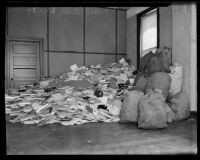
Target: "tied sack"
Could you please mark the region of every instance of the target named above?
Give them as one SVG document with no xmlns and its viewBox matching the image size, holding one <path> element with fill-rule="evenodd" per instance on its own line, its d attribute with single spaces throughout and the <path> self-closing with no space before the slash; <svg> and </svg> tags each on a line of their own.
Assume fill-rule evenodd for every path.
<svg viewBox="0 0 200 160">
<path fill-rule="evenodd" d="M 171 64 L 171 49 L 166 47 L 162 48 L 164 49 L 159 49 L 155 52 L 151 58 L 149 58 L 146 64 L 145 73 L 146 76 L 150 76 L 154 73 L 157 72 L 161 72 L 163 71 L 168 73 L 170 72 L 170 68 L 169 68 Z"/>
<path fill-rule="evenodd" d="M 129 91 L 125 96 L 123 101 L 122 106 L 120 113 L 120 121 L 123 122 L 125 121 L 136 122 L 138 121 L 138 103 L 140 99 L 140 98 L 144 96 L 144 93 L 139 91 L 133 90 L 135 91 Z"/>
<path fill-rule="evenodd" d="M 144 72 L 147 64 L 149 61 L 153 56 L 154 55 L 152 51 L 149 52 L 143 56 L 140 60 L 140 64 L 139 69 L 140 72 Z"/>
<path fill-rule="evenodd" d="M 135 80 L 134 83 L 134 88 L 139 91 L 144 92 L 145 92 L 146 87 L 148 78 L 143 76 L 145 75 L 143 74 L 138 74 L 138 75 Z"/>
<path fill-rule="evenodd" d="M 158 89 L 162 90 L 162 93 L 166 99 L 168 97 L 171 81 L 171 79 L 169 75 L 167 73 L 163 72 L 157 72 L 153 74 L 148 79 L 146 87 L 146 91 L 145 92 L 146 94 L 149 90 L 153 90 Z"/>
<path fill-rule="evenodd" d="M 176 121 L 181 120 L 187 119 L 190 115 L 189 99 L 189 98 L 184 90 L 183 92 L 181 92 L 175 95 L 169 100 L 170 102 L 169 104 L 171 109 L 174 111 L 175 115 L 175 119 Z"/>
<path fill-rule="evenodd" d="M 169 92 L 170 95 L 172 96 L 180 92 L 181 92 L 182 88 L 183 71 L 183 70 L 182 66 L 176 63 L 175 62 L 174 66 L 170 66 L 171 73 L 169 73 L 169 74 L 171 78 L 171 84 Z"/>
<path fill-rule="evenodd" d="M 140 99 L 139 104 L 139 109 L 138 128 L 149 129 L 153 129 L 166 128 L 167 126 L 166 107 L 165 100 L 164 96 L 160 93 L 156 91 L 150 91 L 144 96 Z"/>
</svg>

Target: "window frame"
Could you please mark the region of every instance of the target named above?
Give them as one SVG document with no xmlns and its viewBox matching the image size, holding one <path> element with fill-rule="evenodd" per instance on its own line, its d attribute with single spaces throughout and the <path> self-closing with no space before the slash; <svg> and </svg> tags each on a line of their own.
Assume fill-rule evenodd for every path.
<svg viewBox="0 0 200 160">
<path fill-rule="evenodd" d="M 141 18 L 146 14 L 156 9 L 157 15 L 157 48 L 159 48 L 160 36 L 160 30 L 159 26 L 160 28 L 159 19 L 160 19 L 159 16 L 159 7 L 152 7 L 148 8 L 145 10 L 137 14 L 137 69 L 139 69 L 140 63 L 141 54 L 140 51 L 141 34 L 140 35 L 141 29 Z"/>
</svg>

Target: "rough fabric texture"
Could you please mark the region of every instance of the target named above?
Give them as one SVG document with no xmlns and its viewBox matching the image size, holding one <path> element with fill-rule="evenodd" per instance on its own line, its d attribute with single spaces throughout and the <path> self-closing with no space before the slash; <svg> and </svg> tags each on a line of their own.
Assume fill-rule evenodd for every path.
<svg viewBox="0 0 200 160">
<path fill-rule="evenodd" d="M 145 92 L 146 87 L 148 78 L 143 76 L 145 75 L 143 74 L 139 74 L 136 78 L 134 82 L 134 86 L 135 90 L 142 91 L 140 92 Z"/>
<path fill-rule="evenodd" d="M 151 60 L 150 58 L 147 64 L 146 63 L 145 76 L 150 76 L 154 73 L 157 72 L 161 72 L 162 71 L 161 62 L 161 58 L 157 55 L 159 54 L 154 54 L 151 58 Z"/>
<path fill-rule="evenodd" d="M 170 71 L 170 66 L 172 62 L 171 58 L 172 56 L 171 49 L 167 47 L 162 48 L 164 49 L 157 49 L 155 53 L 151 52 L 151 51 L 141 58 L 140 66 L 139 71 L 145 73 L 145 76 L 150 76 L 154 73 L 163 71 L 169 73 Z"/>
<path fill-rule="evenodd" d="M 181 120 L 187 119 L 190 115 L 189 97 L 188 96 L 185 92 L 184 90 L 183 92 L 179 92 L 181 93 L 175 95 L 169 100 L 170 102 L 169 104 L 172 110 L 174 111 L 175 115 L 175 119 L 176 121 Z"/>
<path fill-rule="evenodd" d="M 166 114 L 167 122 L 170 123 L 174 121 L 175 119 L 175 114 L 172 109 L 171 109 L 167 103 L 166 104 Z"/>
<path fill-rule="evenodd" d="M 170 67 L 172 64 L 172 53 L 171 48 L 165 47 L 164 47 L 162 51 L 161 50 L 160 54 L 162 61 L 162 70 L 166 72 L 170 72 Z"/>
<path fill-rule="evenodd" d="M 146 93 L 149 91 L 147 90 L 151 90 L 158 89 L 162 90 L 162 93 L 166 99 L 168 97 L 171 81 L 171 79 L 169 75 L 167 73 L 163 72 L 157 72 L 153 74 L 148 79 L 146 86 L 145 94 Z"/>
<path fill-rule="evenodd" d="M 154 55 L 152 51 L 150 51 L 150 52 L 144 55 L 140 60 L 140 65 L 139 70 L 140 72 L 144 72 L 146 65 L 149 60 L 149 58 L 150 60 L 153 55 Z"/>
<path fill-rule="evenodd" d="M 170 66 L 170 68 L 171 72 L 169 74 L 171 78 L 171 84 L 169 92 L 171 96 L 176 95 L 174 94 L 180 93 L 182 89 L 183 73 L 183 67 L 178 64 L 174 64 L 174 66 Z"/>
<path fill-rule="evenodd" d="M 120 112 L 120 121 L 122 122 L 126 121 L 137 122 L 138 120 L 138 103 L 140 99 L 140 98 L 145 94 L 139 91 L 131 91 L 129 92 L 125 95 L 122 105 L 122 108 Z"/>
<path fill-rule="evenodd" d="M 149 129 L 155 129 L 162 128 L 166 128 L 167 126 L 166 108 L 165 99 L 162 94 L 151 91 L 141 98 L 139 102 L 139 109 L 138 128 Z"/>
</svg>

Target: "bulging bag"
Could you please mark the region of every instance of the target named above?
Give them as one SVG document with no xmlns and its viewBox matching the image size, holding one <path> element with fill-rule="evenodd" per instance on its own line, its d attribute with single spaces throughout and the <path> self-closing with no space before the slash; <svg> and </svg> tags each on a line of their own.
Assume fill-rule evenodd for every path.
<svg viewBox="0 0 200 160">
<path fill-rule="evenodd" d="M 182 88 L 183 71 L 183 67 L 180 65 L 176 63 L 175 62 L 174 66 L 170 66 L 170 68 L 171 72 L 169 74 L 171 78 L 171 84 L 169 92 L 170 95 L 172 96 L 180 92 L 181 92 Z"/>
<path fill-rule="evenodd" d="M 157 72 L 161 72 L 163 71 L 168 73 L 170 72 L 170 68 L 169 68 L 171 64 L 171 58 L 172 52 L 171 54 L 171 49 L 167 47 L 162 48 L 164 49 L 160 49 L 156 50 L 156 51 L 147 61 L 145 67 L 145 74 L 146 76 L 150 76 L 154 73 Z"/>
<path fill-rule="evenodd" d="M 163 72 L 157 72 L 153 74 L 149 77 L 146 86 L 145 94 L 146 93 L 150 90 L 158 89 L 162 90 L 162 93 L 166 99 L 168 97 L 171 81 L 171 79 L 169 75 L 167 73 Z"/>
<path fill-rule="evenodd" d="M 144 72 L 147 64 L 152 57 L 154 55 L 152 51 L 149 52 L 143 56 L 140 60 L 140 64 L 139 69 L 140 72 Z"/>
<path fill-rule="evenodd" d="M 138 128 L 149 129 L 153 129 L 166 128 L 167 126 L 166 107 L 165 100 L 164 96 L 160 93 L 156 91 L 150 91 L 144 96 L 140 99 L 139 104 L 139 113 L 138 124 Z"/>
<path fill-rule="evenodd" d="M 190 115 L 190 111 L 189 98 L 187 94 L 186 95 L 185 91 L 183 91 L 177 94 L 172 97 L 171 98 L 169 101 L 170 103 L 169 104 L 171 109 L 174 111 L 175 115 L 175 119 L 176 121 L 181 120 L 187 119 Z"/>
<path fill-rule="evenodd" d="M 146 87 L 148 78 L 143 76 L 145 75 L 143 74 L 139 74 L 136 78 L 134 82 L 134 86 L 135 84 L 134 88 L 139 91 L 144 92 L 145 92 Z"/>
<path fill-rule="evenodd" d="M 126 94 L 123 101 L 122 106 L 120 113 L 120 121 L 122 122 L 126 121 L 137 122 L 138 120 L 138 103 L 141 97 L 143 97 L 144 93 L 139 91 L 133 90 L 135 91 L 131 91 Z"/>
</svg>

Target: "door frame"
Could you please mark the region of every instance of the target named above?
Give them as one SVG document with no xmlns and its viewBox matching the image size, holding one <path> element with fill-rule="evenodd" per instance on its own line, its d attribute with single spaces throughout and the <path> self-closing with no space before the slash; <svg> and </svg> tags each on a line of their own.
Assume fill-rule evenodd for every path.
<svg viewBox="0 0 200 160">
<path fill-rule="evenodd" d="M 5 65 L 6 63 L 5 70 L 6 68 L 5 80 L 7 84 L 7 89 L 10 88 L 10 83 L 11 85 L 10 80 L 10 53 L 9 42 L 12 41 L 16 41 L 33 42 L 38 42 L 39 44 L 39 55 L 40 61 L 39 59 L 40 75 L 40 79 L 41 81 L 44 76 L 44 62 L 43 64 L 44 57 L 44 53 L 43 55 L 44 50 L 43 48 L 44 40 L 43 38 L 33 37 L 26 37 L 10 36 L 6 36 L 6 52 L 5 59 L 6 57 Z M 7 81 L 6 79 L 7 76 Z"/>
</svg>

